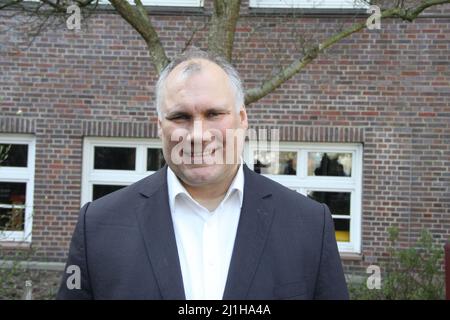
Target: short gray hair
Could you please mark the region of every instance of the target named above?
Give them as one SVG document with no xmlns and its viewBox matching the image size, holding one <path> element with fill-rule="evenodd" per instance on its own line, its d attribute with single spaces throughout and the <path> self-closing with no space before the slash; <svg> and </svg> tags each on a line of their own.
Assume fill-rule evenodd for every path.
<svg viewBox="0 0 450 320">
<path fill-rule="evenodd" d="M 228 76 L 229 82 L 235 93 L 235 104 L 236 112 L 239 112 L 240 108 L 244 105 L 244 91 L 241 79 L 236 69 L 226 60 L 220 56 L 212 54 L 194 47 L 193 47 L 177 57 L 166 66 L 161 73 L 155 87 L 155 105 L 159 118 L 161 118 L 161 107 L 163 99 L 163 91 L 168 75 L 180 64 L 190 60 L 201 59 L 209 61 L 221 67 Z M 193 63 L 188 65 L 183 69 L 182 74 L 189 76 L 193 71 L 194 72 L 201 70 L 201 66 L 197 63 Z"/>
</svg>

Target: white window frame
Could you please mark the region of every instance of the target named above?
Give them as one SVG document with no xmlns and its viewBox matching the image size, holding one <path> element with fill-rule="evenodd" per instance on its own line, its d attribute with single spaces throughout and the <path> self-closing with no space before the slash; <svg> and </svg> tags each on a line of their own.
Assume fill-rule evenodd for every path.
<svg viewBox="0 0 450 320">
<path fill-rule="evenodd" d="M 83 147 L 82 189 L 81 202 L 81 206 L 92 200 L 93 188 L 93 184 L 110 185 L 129 185 L 155 172 L 156 171 L 147 171 L 147 153 L 147 148 L 162 148 L 162 142 L 158 139 L 137 139 L 129 138 L 85 137 Z M 116 170 L 94 169 L 94 147 L 131 147 L 136 148 L 135 170 Z"/>
<path fill-rule="evenodd" d="M 159 0 L 142 0 L 143 5 L 150 6 L 165 6 L 192 7 L 202 7 L 203 5 L 204 0 L 167 0 L 163 1 Z M 132 3 L 135 3 L 131 0 L 129 1 Z"/>
<path fill-rule="evenodd" d="M 361 1 L 349 0 L 250 0 L 249 5 L 252 8 L 295 8 L 318 9 L 359 9 L 368 8 L 369 5 Z"/>
<path fill-rule="evenodd" d="M 145 6 L 152 6 L 159 7 L 157 6 L 166 7 L 203 7 L 204 1 L 205 0 L 167 0 L 163 1 L 159 0 L 141 0 L 142 4 Z M 107 0 L 99 0 L 99 4 L 109 5 L 111 3 Z M 132 0 L 127 0 L 130 4 L 134 5 L 134 1 Z"/>
<path fill-rule="evenodd" d="M 34 195 L 35 156 L 35 138 L 33 135 L 17 134 L 0 134 L 0 144 L 24 144 L 28 145 L 28 150 L 27 167 L 4 167 L 0 166 L 0 182 L 7 182 L 26 183 L 26 196 L 24 224 L 24 231 L 0 231 L 0 242 L 26 242 L 30 243 L 32 239 L 33 211 Z"/>
<path fill-rule="evenodd" d="M 361 253 L 361 225 L 362 203 L 362 170 L 363 150 L 361 144 L 341 143 L 309 143 L 279 142 L 279 151 L 293 151 L 297 152 L 297 162 L 296 175 L 282 175 L 262 174 L 265 176 L 284 185 L 289 188 L 293 189 L 306 196 L 308 191 L 351 192 L 350 205 L 350 242 L 344 242 L 338 241 L 338 248 L 341 253 Z M 351 177 L 313 176 L 307 176 L 307 160 L 308 152 L 347 153 L 352 153 L 352 172 Z M 244 159 L 248 166 L 253 170 L 254 164 L 253 152 L 258 149 L 254 140 L 246 143 Z M 333 218 L 339 218 L 345 216 L 333 215 Z M 270 142 L 268 142 L 266 147 L 270 147 Z"/>
</svg>

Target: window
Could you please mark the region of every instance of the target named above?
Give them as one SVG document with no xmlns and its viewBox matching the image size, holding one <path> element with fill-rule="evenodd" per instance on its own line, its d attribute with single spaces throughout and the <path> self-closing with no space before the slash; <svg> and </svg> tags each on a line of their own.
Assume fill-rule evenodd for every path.
<svg viewBox="0 0 450 320">
<path fill-rule="evenodd" d="M 329 9 L 340 9 L 367 8 L 367 2 L 360 0 L 250 0 L 250 7 L 257 8 L 306 8 Z"/>
<path fill-rule="evenodd" d="M 161 144 L 160 140 L 115 138 L 85 138 L 83 157 L 83 173 L 82 196 L 82 204 L 99 198 L 133 183 L 145 177 L 163 167 L 165 163 L 162 153 Z"/>
<path fill-rule="evenodd" d="M 165 1 L 157 0 L 141 0 L 142 4 L 145 6 L 154 6 L 175 7 L 202 7 L 204 1 L 202 0 L 169 0 Z M 109 4 L 111 3 L 107 0 L 99 0 L 99 4 Z M 134 1 L 132 0 L 127 0 L 130 4 L 134 5 Z"/>
<path fill-rule="evenodd" d="M 279 153 L 263 150 L 258 150 L 257 145 L 252 142 L 247 145 L 245 157 L 246 162 L 256 172 L 264 175 L 294 190 L 319 202 L 327 204 L 332 214 L 339 248 L 341 252 L 348 252 L 359 253 L 361 240 L 361 210 L 362 166 L 362 146 L 358 144 L 337 144 L 279 143 Z"/>
<path fill-rule="evenodd" d="M 0 241 L 31 241 L 33 203 L 35 143 L 33 136 L 25 135 L 0 135 Z"/>
<path fill-rule="evenodd" d="M 147 6 L 169 6 L 190 7 L 198 7 L 203 6 L 203 0 L 168 0 L 164 1 L 158 0 L 142 0 L 142 3 Z M 130 2 L 134 3 L 132 0 Z"/>
</svg>

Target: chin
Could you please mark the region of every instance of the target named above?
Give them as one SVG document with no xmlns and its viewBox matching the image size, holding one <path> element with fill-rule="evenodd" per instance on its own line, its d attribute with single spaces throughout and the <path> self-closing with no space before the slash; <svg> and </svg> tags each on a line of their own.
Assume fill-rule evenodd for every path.
<svg viewBox="0 0 450 320">
<path fill-rule="evenodd" d="M 201 166 L 189 167 L 182 169 L 182 173 L 190 185 L 197 185 L 208 184 L 213 182 L 217 180 L 221 173 L 219 168 L 217 168 L 217 165 L 203 165 Z"/>
</svg>

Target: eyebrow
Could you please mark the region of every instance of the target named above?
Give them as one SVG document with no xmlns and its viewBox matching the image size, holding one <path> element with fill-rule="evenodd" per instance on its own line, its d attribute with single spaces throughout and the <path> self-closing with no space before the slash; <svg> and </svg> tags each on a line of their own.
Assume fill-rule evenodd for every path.
<svg viewBox="0 0 450 320">
<path fill-rule="evenodd" d="M 181 109 L 184 107 L 178 105 L 173 108 L 179 108 L 182 110 L 176 110 L 170 111 L 166 113 L 165 118 L 168 119 L 173 118 L 179 116 L 190 116 L 192 112 Z M 228 112 L 230 111 L 226 105 L 217 105 L 219 106 L 215 106 L 209 107 L 203 111 L 203 113 L 212 112 Z"/>
</svg>

